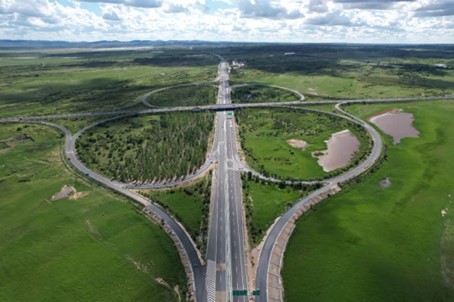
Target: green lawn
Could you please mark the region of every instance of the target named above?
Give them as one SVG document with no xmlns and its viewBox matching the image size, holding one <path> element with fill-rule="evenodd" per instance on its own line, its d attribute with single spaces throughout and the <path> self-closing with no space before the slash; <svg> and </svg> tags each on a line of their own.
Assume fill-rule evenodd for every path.
<svg viewBox="0 0 454 302">
<path fill-rule="evenodd" d="M 420 138 L 407 138 L 397 145 L 388 145 L 388 159 L 378 171 L 363 182 L 352 186 L 321 204 L 300 220 L 290 241 L 285 256 L 283 275 L 286 301 L 454 301 L 454 218 L 451 212 L 452 200 L 448 195 L 453 194 L 454 164 L 452 157 L 454 146 L 454 102 L 440 102 L 413 103 L 404 105 L 406 110 L 415 113 L 415 127 L 421 132 Z M 372 105 L 367 107 L 355 106 L 348 109 L 365 117 L 384 109 L 383 105 Z M 387 177 L 391 179 L 392 185 L 388 188 L 380 188 L 379 181 Z M 402 108 L 402 104 L 387 104 L 388 108 Z M 442 217 L 441 210 L 448 207 L 448 216 Z"/>
<path fill-rule="evenodd" d="M 284 212 L 288 207 L 301 197 L 302 193 L 298 191 L 288 188 L 280 188 L 276 185 L 270 184 L 263 184 L 253 181 L 243 180 L 244 194 L 244 200 L 246 207 L 246 214 L 251 242 L 255 245 L 259 243 L 267 230 L 278 216 Z"/>
<path fill-rule="evenodd" d="M 164 206 L 182 223 L 194 239 L 202 249 L 205 245 L 208 226 L 208 220 L 211 189 L 211 175 L 210 175 L 187 187 L 175 189 L 157 190 L 153 190 L 142 193 L 154 201 Z"/>
<path fill-rule="evenodd" d="M 326 149 L 325 140 L 329 139 L 333 133 L 347 129 L 351 130 L 361 142 L 360 152 L 355 156 L 354 161 L 362 157 L 368 148 L 368 138 L 363 129 L 342 119 L 325 115 L 285 109 L 251 109 L 241 110 L 236 113 L 237 120 L 240 127 L 240 136 L 242 145 L 248 164 L 256 170 L 264 174 L 280 178 L 300 179 L 321 178 L 338 173 L 341 169 L 328 173 L 324 172 L 322 168 L 317 162 L 317 158 L 312 156 L 312 152 Z M 305 141 L 310 145 L 303 150 L 289 146 L 288 139 L 299 139 Z"/>
<path fill-rule="evenodd" d="M 60 159 L 59 151 L 63 142 L 59 133 L 52 129 L 36 125 L 0 125 L 0 140 L 21 133 L 27 133 L 36 141 L 17 144 L 12 148 L 0 152 L 0 301 L 177 301 L 175 293 L 156 282 L 155 278 L 161 277 L 172 286 L 179 285 L 181 291 L 185 291 L 186 278 L 179 256 L 171 240 L 159 226 L 149 220 L 128 201 L 99 188 L 94 187 L 76 177 L 66 169 Z M 77 200 L 50 201 L 51 196 L 58 192 L 65 184 L 74 186 L 79 192 L 85 192 L 89 194 Z"/>
</svg>

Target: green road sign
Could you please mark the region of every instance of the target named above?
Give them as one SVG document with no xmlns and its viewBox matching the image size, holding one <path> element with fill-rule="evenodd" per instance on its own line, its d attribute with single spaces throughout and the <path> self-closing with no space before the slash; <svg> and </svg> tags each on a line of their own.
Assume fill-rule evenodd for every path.
<svg viewBox="0 0 454 302">
<path fill-rule="evenodd" d="M 233 296 L 247 296 L 247 290 L 233 290 Z"/>
<path fill-rule="evenodd" d="M 259 296 L 260 294 L 260 290 L 254 290 L 252 293 L 253 296 Z"/>
</svg>

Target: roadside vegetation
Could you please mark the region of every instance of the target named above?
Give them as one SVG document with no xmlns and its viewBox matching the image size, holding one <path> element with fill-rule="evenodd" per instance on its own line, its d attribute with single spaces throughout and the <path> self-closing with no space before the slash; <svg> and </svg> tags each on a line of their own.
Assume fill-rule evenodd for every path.
<svg viewBox="0 0 454 302">
<path fill-rule="evenodd" d="M 353 105 L 346 108 L 351 112 L 365 118 L 387 109 L 401 108 L 415 115 L 414 125 L 420 132 L 420 138 L 404 138 L 399 145 L 392 145 L 391 137 L 385 136 L 387 147 L 387 158 L 380 169 L 360 183 L 349 187 L 319 205 L 300 219 L 289 243 L 285 256 L 283 274 L 286 301 L 439 301 L 454 301 L 454 217 L 451 211 L 453 200 L 454 163 L 451 158 L 454 147 L 454 121 L 452 117 L 454 106 L 452 101 L 438 101 L 401 104 Z"/>
<path fill-rule="evenodd" d="M 208 149 L 210 135 L 213 129 L 214 114 L 210 112 L 193 113 L 189 112 L 181 112 L 119 119 L 99 125 L 83 134 L 76 142 L 78 156 L 91 168 L 110 178 L 126 182 L 148 182 L 169 180 L 193 173 L 205 162 Z"/>
<path fill-rule="evenodd" d="M 148 219 L 129 201 L 100 188 L 94 187 L 67 170 L 61 159 L 60 153 L 63 142 L 60 133 L 50 127 L 22 124 L 1 125 L 0 126 L 0 140 L 26 134 L 32 138 L 9 144 L 9 148 L 0 151 L 0 268 L 0 301 L 6 301 L 100 301 L 179 301 L 173 286 L 178 286 L 179 295 L 185 296 L 186 277 L 177 251 L 172 241 L 158 225 Z M 62 199 L 53 201 L 51 197 L 61 190 L 64 185 L 74 186 L 78 193 Z M 162 278 L 170 287 L 158 284 L 155 278 Z"/>
<path fill-rule="evenodd" d="M 99 118 L 79 118 L 75 119 L 62 119 L 54 120 L 52 119 L 48 121 L 65 127 L 66 128 L 73 134 L 77 132 L 85 127 L 90 125 L 101 119 Z"/>
<path fill-rule="evenodd" d="M 243 176 L 243 198 L 245 206 L 245 213 L 249 234 L 249 238 L 253 246 L 259 244 L 268 229 L 279 215 L 285 212 L 285 210 L 292 206 L 294 202 L 298 200 L 304 193 L 303 188 L 298 189 L 258 181 L 249 175 L 245 174 Z"/>
<path fill-rule="evenodd" d="M 216 77 L 218 60 L 212 56 L 196 54 L 192 51 L 188 53 L 181 51 L 168 49 L 164 51 L 135 50 L 95 51 L 34 51 L 17 53 L 4 51 L 0 53 L 0 116 L 58 114 L 70 112 L 106 110 L 117 109 L 122 106 L 129 105 L 136 99 L 146 93 L 161 87 L 178 84 L 211 81 Z"/>
<path fill-rule="evenodd" d="M 347 129 L 353 132 L 361 143 L 360 149 L 352 160 L 352 164 L 357 164 L 370 148 L 370 138 L 364 129 L 358 125 L 342 119 L 324 114 L 292 109 L 247 109 L 237 111 L 235 115 L 240 128 L 240 134 L 241 143 L 247 162 L 252 168 L 266 176 L 271 176 L 276 178 L 293 180 L 300 179 L 320 179 L 334 175 L 350 168 L 350 166 L 335 170 L 329 173 L 324 172 L 317 162 L 317 158 L 311 156 L 313 152 L 327 149 L 325 140 L 328 140 L 333 133 Z M 304 150 L 292 146 L 287 142 L 291 139 L 303 140 L 309 144 Z"/>
<path fill-rule="evenodd" d="M 331 99 L 378 98 L 441 95 L 454 94 L 454 64 L 452 47 L 439 45 L 431 46 L 409 46 L 404 48 L 400 46 L 356 45 L 271 45 L 232 47 L 225 50 L 223 55 L 231 59 L 245 63 L 245 67 L 232 70 L 231 77 L 232 81 L 276 85 L 292 88 L 303 93 L 308 100 Z"/>
<path fill-rule="evenodd" d="M 217 88 L 209 85 L 191 85 L 189 86 L 175 87 L 156 92 L 150 95 L 147 100 L 150 105 L 155 106 L 194 106 L 212 104 L 216 103 Z"/>
<path fill-rule="evenodd" d="M 207 238 L 210 202 L 211 186 L 211 174 L 189 186 L 183 188 L 143 191 L 141 193 L 162 206 L 167 210 L 179 221 L 183 224 L 196 243 L 200 251 L 205 251 L 207 242 L 206 243 Z"/>
<path fill-rule="evenodd" d="M 264 86 L 258 85 L 248 85 L 246 86 L 238 86 L 232 88 L 231 98 L 233 103 L 255 103 L 274 102 L 297 101 L 301 98 L 296 94 L 286 90 L 273 87 Z"/>
</svg>

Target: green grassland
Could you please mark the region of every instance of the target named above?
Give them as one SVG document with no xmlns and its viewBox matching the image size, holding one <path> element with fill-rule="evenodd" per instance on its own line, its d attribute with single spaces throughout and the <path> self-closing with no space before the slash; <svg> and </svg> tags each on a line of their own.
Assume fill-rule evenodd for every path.
<svg viewBox="0 0 454 302">
<path fill-rule="evenodd" d="M 246 68 L 232 70 L 231 79 L 238 82 L 250 82 L 283 86 L 298 90 L 304 94 L 308 100 L 334 98 L 348 99 L 355 98 L 377 98 L 440 95 L 454 94 L 454 64 L 452 47 L 405 47 L 393 46 L 317 45 L 287 45 L 275 46 L 266 46 L 246 47 L 230 50 L 229 57 L 246 63 Z M 435 64 L 446 64 L 447 68 L 436 67 Z M 284 55 L 292 51 L 294 55 Z"/>
<path fill-rule="evenodd" d="M 283 275 L 286 301 L 454 301 L 454 217 L 451 212 L 453 191 L 454 165 L 452 154 L 454 147 L 454 103 L 447 101 L 400 104 L 387 104 L 387 108 L 402 108 L 414 114 L 416 127 L 420 132 L 420 138 L 407 138 L 397 145 L 393 145 L 388 137 L 387 160 L 379 170 L 361 183 L 351 186 L 318 206 L 300 220 L 290 241 L 285 256 Z M 383 105 L 356 106 L 347 109 L 366 118 L 385 109 Z M 390 177 L 392 185 L 388 188 L 382 188 L 378 181 Z M 445 218 L 441 214 L 441 209 L 448 209 Z"/>
<path fill-rule="evenodd" d="M 287 109 L 267 109 L 237 111 L 236 116 L 240 129 L 240 136 L 242 145 L 248 164 L 262 174 L 284 179 L 305 179 L 326 177 L 342 171 L 341 169 L 327 173 L 317 164 L 317 159 L 312 156 L 312 152 L 327 149 L 324 141 L 329 139 L 332 133 L 349 129 L 357 136 L 361 143 L 360 151 L 355 156 L 352 162 L 357 162 L 369 148 L 369 138 L 362 128 L 343 119 L 321 114 L 312 113 L 305 111 L 298 111 Z M 302 139 L 310 145 L 303 150 L 292 147 L 286 141 L 290 139 Z"/>
<path fill-rule="evenodd" d="M 104 190 L 88 184 L 67 170 L 60 158 L 60 149 L 63 142 L 60 134 L 52 129 L 36 125 L 0 125 L 0 140 L 25 132 L 34 139 L 19 143 L 8 149 L 0 151 L 0 300 L 6 301 L 178 301 L 175 292 L 157 283 L 154 278 L 162 278 L 172 286 L 179 285 L 180 291 L 184 294 L 186 283 L 184 271 L 174 244 L 160 227 L 148 219 L 130 202 Z M 51 196 L 57 193 L 65 184 L 74 186 L 78 192 L 84 192 L 88 195 L 76 200 L 63 199 L 58 201 L 51 201 Z"/>
<path fill-rule="evenodd" d="M 301 98 L 299 96 L 289 91 L 273 87 L 262 86 L 258 85 L 251 86 L 244 86 L 236 87 L 232 88 L 231 98 L 233 103 L 253 103 L 272 102 L 298 101 Z"/>
<path fill-rule="evenodd" d="M 214 114 L 210 112 L 193 113 L 189 112 L 180 112 L 140 117 L 126 118 L 112 121 L 89 130 L 77 140 L 76 145 L 78 156 L 91 168 L 111 178 L 123 181 L 149 181 L 170 179 L 192 173 L 205 162 L 209 141 L 210 134 L 213 129 Z"/>
<path fill-rule="evenodd" d="M 212 104 L 216 103 L 217 88 L 209 85 L 192 85 L 190 86 L 176 87 L 164 90 L 151 94 L 148 99 L 148 104 L 155 106 L 194 106 L 201 105 Z"/>
<path fill-rule="evenodd" d="M 65 119 L 49 120 L 49 122 L 57 124 L 65 127 L 66 128 L 73 134 L 87 126 L 88 126 L 100 120 L 99 118 L 79 118 L 75 119 Z"/>
<path fill-rule="evenodd" d="M 153 190 L 141 193 L 158 203 L 170 211 L 174 217 L 178 219 L 185 227 L 202 251 L 205 249 L 207 236 L 210 199 L 211 189 L 211 174 L 196 182 L 183 188 L 159 190 Z"/>
<path fill-rule="evenodd" d="M 251 242 L 254 246 L 259 243 L 267 230 L 278 216 L 283 213 L 286 209 L 302 196 L 303 192 L 289 188 L 282 188 L 275 184 L 266 184 L 243 178 L 243 195 L 246 212 L 246 218 Z"/>
<path fill-rule="evenodd" d="M 78 52 L 71 52 L 63 51 L 59 53 L 47 52 L 35 52 L 19 54 L 0 52 L 0 116 L 35 115 L 85 111 L 110 110 L 131 104 L 135 99 L 144 94 L 160 87 L 185 83 L 210 81 L 215 78 L 217 70 L 217 60 L 207 55 L 191 55 L 178 53 L 153 54 L 148 51 L 132 51 Z"/>
</svg>

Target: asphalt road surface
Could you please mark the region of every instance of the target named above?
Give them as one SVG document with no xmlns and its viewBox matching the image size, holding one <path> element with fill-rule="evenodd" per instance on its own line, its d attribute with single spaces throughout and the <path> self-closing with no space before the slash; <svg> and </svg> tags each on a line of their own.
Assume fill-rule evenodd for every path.
<svg viewBox="0 0 454 302">
<path fill-rule="evenodd" d="M 247 290 L 247 283 L 244 248 L 242 193 L 241 177 L 237 160 L 238 156 L 235 135 L 235 124 L 232 112 L 217 112 L 216 121 L 215 140 L 216 164 L 212 192 L 213 201 L 207 251 L 207 272 L 206 289 L 208 301 L 247 301 L 247 297 L 241 297 L 233 296 L 233 290 Z M 230 104 L 229 67 L 227 63 L 221 62 L 219 70 L 219 86 L 217 103 L 221 105 Z M 213 287 L 212 280 L 216 280 Z"/>
</svg>

